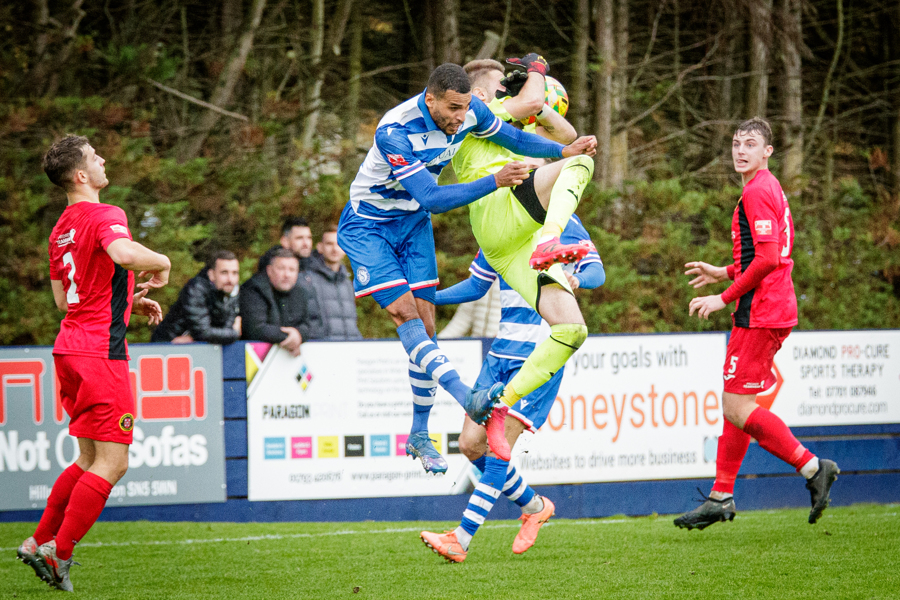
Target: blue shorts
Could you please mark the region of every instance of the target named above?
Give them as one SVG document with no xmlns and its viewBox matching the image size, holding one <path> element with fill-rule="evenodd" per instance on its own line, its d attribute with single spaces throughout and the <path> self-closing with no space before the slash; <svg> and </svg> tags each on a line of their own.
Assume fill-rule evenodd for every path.
<svg viewBox="0 0 900 600">
<path fill-rule="evenodd" d="M 338 227 L 338 244 L 349 257 L 354 275 L 354 288 L 357 299 L 370 294 L 383 309 L 408 292 L 433 304 L 435 300 L 435 289 L 439 282 L 437 271 L 435 248 L 430 214 L 423 211 L 386 221 L 380 221 L 357 216 L 349 202 L 342 213 Z"/>
<path fill-rule="evenodd" d="M 552 408 L 558 393 L 564 372 L 564 366 L 546 383 L 520 400 L 507 413 L 525 424 L 531 432 L 535 433 L 545 422 Z M 514 359 L 500 358 L 489 353 L 483 363 L 482 369 L 474 387 L 478 389 L 487 388 L 496 382 L 507 384 L 515 375 L 524 363 L 524 359 Z"/>
</svg>

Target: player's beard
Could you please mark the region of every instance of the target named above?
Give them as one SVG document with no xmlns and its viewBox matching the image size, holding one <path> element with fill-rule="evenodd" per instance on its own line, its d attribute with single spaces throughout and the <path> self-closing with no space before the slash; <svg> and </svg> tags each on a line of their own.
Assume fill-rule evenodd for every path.
<svg viewBox="0 0 900 600">
<path fill-rule="evenodd" d="M 109 185 L 109 181 L 104 172 L 97 176 L 89 172 L 89 182 L 93 188 L 99 190 L 104 188 Z"/>
</svg>

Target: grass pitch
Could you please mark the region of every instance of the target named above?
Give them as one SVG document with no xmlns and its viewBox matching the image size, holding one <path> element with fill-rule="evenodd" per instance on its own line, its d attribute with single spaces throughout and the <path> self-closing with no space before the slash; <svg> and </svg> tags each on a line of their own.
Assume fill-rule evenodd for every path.
<svg viewBox="0 0 900 600">
<path fill-rule="evenodd" d="M 900 598 L 900 505 L 830 508 L 816 526 L 806 524 L 807 510 L 740 512 L 734 522 L 716 524 L 701 532 L 675 529 L 671 517 L 553 520 L 542 529 L 536 545 L 522 556 L 513 555 L 510 548 L 519 523 L 489 520 L 475 538 L 464 564 L 449 564 L 428 549 L 417 536 L 422 529 L 441 530 L 455 527 L 457 522 L 429 523 L 98 523 L 76 550 L 72 578 L 78 597 L 119 599 L 202 598 L 242 599 L 321 598 L 433 599 L 494 598 L 797 598 Z M 44 598 L 60 594 L 39 581 L 28 567 L 15 560 L 15 547 L 34 530 L 33 523 L 0 524 L 0 598 Z"/>
</svg>

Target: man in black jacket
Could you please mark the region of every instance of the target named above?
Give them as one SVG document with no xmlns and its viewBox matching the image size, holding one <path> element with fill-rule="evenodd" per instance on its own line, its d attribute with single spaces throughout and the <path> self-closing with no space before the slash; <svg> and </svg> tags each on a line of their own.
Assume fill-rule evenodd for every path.
<svg viewBox="0 0 900 600">
<path fill-rule="evenodd" d="M 229 345 L 241 336 L 241 319 L 238 313 L 238 300 L 236 292 L 239 276 L 239 263 L 234 254 L 226 249 L 214 253 L 207 266 L 188 282 L 181 291 L 177 300 L 171 307 L 165 318 L 152 334 L 151 342 L 187 343 L 197 341 Z"/>
<path fill-rule="evenodd" d="M 299 271 L 299 261 L 291 251 L 285 248 L 278 248 L 271 252 L 269 264 L 242 285 L 240 297 L 240 308 L 243 321 L 243 339 L 268 342 L 278 344 L 296 356 L 300 354 L 300 346 L 309 334 L 308 311 L 308 293 L 303 287 L 296 285 Z"/>
<path fill-rule="evenodd" d="M 354 290 L 346 268 L 342 262 L 345 254 L 337 242 L 337 225 L 329 225 L 323 233 L 322 239 L 317 245 L 317 252 L 312 254 L 306 274 L 309 280 L 309 286 L 314 290 L 321 313 L 324 326 L 324 335 L 325 339 L 346 340 L 355 340 L 363 338 L 357 327 L 357 316 Z"/>
<path fill-rule="evenodd" d="M 279 243 L 271 248 L 260 258 L 257 270 L 262 272 L 267 267 L 274 252 L 280 248 L 286 248 L 293 252 L 299 261 L 299 275 L 297 285 L 301 286 L 306 288 L 309 301 L 308 308 L 308 317 L 309 335 L 304 339 L 318 339 L 326 336 L 323 320 L 322 310 L 317 301 L 316 295 L 311 288 L 311 277 L 309 273 L 312 261 L 313 239 L 311 229 L 307 221 L 302 217 L 288 217 L 284 222 Z"/>
</svg>

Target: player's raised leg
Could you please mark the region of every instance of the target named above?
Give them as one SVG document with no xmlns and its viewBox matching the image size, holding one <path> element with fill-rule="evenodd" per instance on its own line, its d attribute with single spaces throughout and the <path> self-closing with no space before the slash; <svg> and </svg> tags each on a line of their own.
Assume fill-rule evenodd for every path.
<svg viewBox="0 0 900 600">
<path fill-rule="evenodd" d="M 555 263 L 568 263 L 575 262 L 587 255 L 589 248 L 576 244 L 563 244 L 560 240 L 560 236 L 577 208 L 584 190 L 592 178 L 594 169 L 593 159 L 584 155 L 580 155 L 541 167 L 534 172 L 535 191 L 546 213 L 538 244 L 529 261 L 531 267 L 538 270 L 545 270 Z"/>
<path fill-rule="evenodd" d="M 576 300 L 568 286 L 556 280 L 541 287 L 538 302 L 538 311 L 551 327 L 551 335 L 537 346 L 525 361 L 517 374 L 505 387 L 501 400 L 502 404 L 495 408 L 487 425 L 488 442 L 492 451 L 499 457 L 508 460 L 510 456 L 510 449 L 504 434 L 504 424 L 507 411 L 525 396 L 547 383 L 553 376 L 580 347 L 587 337 L 587 329 Z"/>
</svg>

